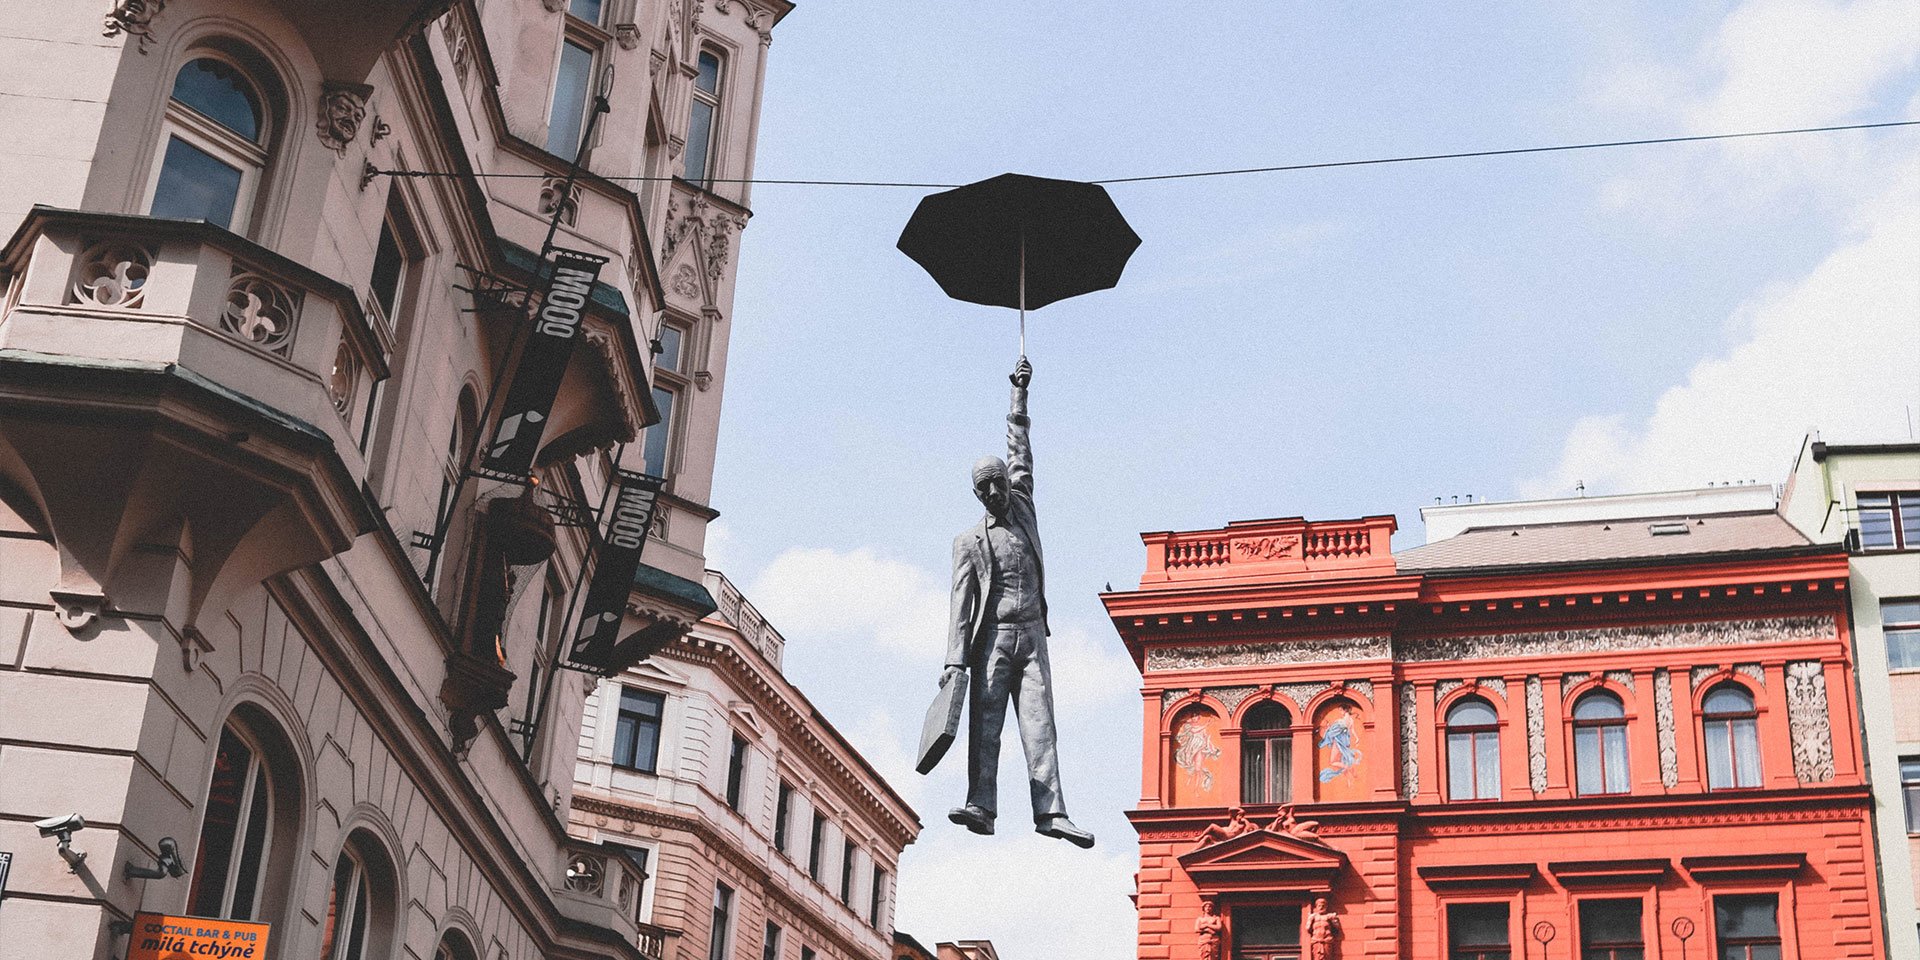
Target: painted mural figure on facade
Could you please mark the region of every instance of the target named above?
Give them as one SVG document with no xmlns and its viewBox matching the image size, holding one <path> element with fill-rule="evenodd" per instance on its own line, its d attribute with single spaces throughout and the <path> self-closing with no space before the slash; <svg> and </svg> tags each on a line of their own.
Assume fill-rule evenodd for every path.
<svg viewBox="0 0 1920 960">
<path fill-rule="evenodd" d="M 1094 845 L 1094 835 L 1075 826 L 1067 816 L 1060 780 L 1045 601 L 1043 554 L 1037 530 L 1027 397 L 1033 370 L 1024 355 L 1009 378 L 1013 386 L 1007 425 L 1007 458 L 984 457 L 972 467 L 972 490 L 987 512 L 980 522 L 954 540 L 950 632 L 942 686 L 969 672 L 969 788 L 966 803 L 950 811 L 949 819 L 977 834 L 992 834 L 997 813 L 997 780 L 1000 740 L 1009 704 L 1013 709 L 1027 760 L 1035 831 L 1086 848 Z"/>
<path fill-rule="evenodd" d="M 1321 783 L 1327 783 L 1354 770 L 1362 759 L 1362 753 L 1355 745 L 1356 738 L 1353 722 L 1353 711 L 1342 708 L 1335 712 L 1330 712 L 1324 725 L 1317 745 L 1320 750 L 1331 752 L 1322 756 L 1330 757 L 1319 770 L 1318 778 Z"/>
<path fill-rule="evenodd" d="M 1175 730 L 1173 761 L 1190 783 L 1196 786 L 1201 794 L 1213 792 L 1215 779 L 1211 761 L 1218 760 L 1222 755 L 1221 748 L 1213 741 L 1211 725 L 1198 716 L 1189 716 Z"/>
</svg>

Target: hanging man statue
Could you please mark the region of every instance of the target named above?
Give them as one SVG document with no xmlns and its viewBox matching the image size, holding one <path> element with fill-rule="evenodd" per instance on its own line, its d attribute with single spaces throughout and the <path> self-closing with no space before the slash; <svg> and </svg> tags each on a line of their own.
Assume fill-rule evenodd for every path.
<svg viewBox="0 0 1920 960">
<path fill-rule="evenodd" d="M 1069 821 L 1065 808 L 1058 767 L 1042 555 L 1035 517 L 1027 396 L 1033 369 L 1023 355 L 1010 378 L 1013 385 L 1006 461 L 986 456 L 972 467 L 972 489 L 987 511 L 981 522 L 955 539 L 948 649 L 942 683 L 950 684 L 965 670 L 974 674 L 969 691 L 969 788 L 966 804 L 951 811 L 948 818 L 977 834 L 993 834 L 996 814 L 999 749 L 1008 706 L 1012 703 L 1027 761 L 1036 832 L 1089 848 L 1096 838 Z"/>
</svg>

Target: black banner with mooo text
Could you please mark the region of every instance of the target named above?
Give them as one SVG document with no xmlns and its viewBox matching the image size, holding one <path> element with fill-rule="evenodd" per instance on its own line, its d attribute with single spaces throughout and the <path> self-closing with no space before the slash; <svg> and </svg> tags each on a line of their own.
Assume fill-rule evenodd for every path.
<svg viewBox="0 0 1920 960">
<path fill-rule="evenodd" d="M 558 247 L 553 249 L 554 262 L 534 320 L 534 327 L 522 352 L 501 408 L 498 426 L 480 462 L 482 471 L 519 477 L 529 476 L 557 392 L 574 348 L 600 268 L 609 258 Z"/>
<path fill-rule="evenodd" d="M 662 478 L 624 470 L 619 475 L 618 488 L 608 510 L 605 533 L 568 658 L 573 664 L 596 669 L 608 669 L 645 543 L 652 526 L 660 490 L 665 482 Z"/>
</svg>

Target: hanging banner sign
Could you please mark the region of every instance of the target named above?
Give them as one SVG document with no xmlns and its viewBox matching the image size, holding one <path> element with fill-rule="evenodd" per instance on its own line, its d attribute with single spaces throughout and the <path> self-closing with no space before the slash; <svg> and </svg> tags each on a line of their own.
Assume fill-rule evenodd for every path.
<svg viewBox="0 0 1920 960">
<path fill-rule="evenodd" d="M 648 533 L 652 527 L 663 478 L 624 470 L 618 477 L 618 490 L 609 507 L 604 541 L 600 548 L 569 658 L 574 664 L 605 669 L 612 654 Z"/>
<path fill-rule="evenodd" d="M 270 924 L 138 912 L 134 915 L 126 960 L 262 960 L 266 955 Z"/>
<path fill-rule="evenodd" d="M 4 899 L 8 876 L 13 855 L 11 852 L 0 851 L 0 899 Z"/>
<path fill-rule="evenodd" d="M 554 262 L 529 337 L 502 404 L 497 430 L 482 459 L 481 466 L 485 471 L 519 477 L 529 476 L 550 412 L 584 320 L 591 292 L 606 257 L 557 247 L 553 249 Z"/>
</svg>

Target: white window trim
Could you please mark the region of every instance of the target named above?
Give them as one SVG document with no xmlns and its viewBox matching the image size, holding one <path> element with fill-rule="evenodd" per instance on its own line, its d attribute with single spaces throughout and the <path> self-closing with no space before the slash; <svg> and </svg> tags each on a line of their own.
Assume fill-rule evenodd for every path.
<svg viewBox="0 0 1920 960">
<path fill-rule="evenodd" d="M 247 70 L 231 59 L 207 50 L 197 50 L 174 70 L 174 77 L 192 61 L 211 59 L 224 63 L 244 78 L 261 110 L 261 143 L 250 141 L 173 98 L 170 78 L 162 125 L 143 195 L 141 209 L 151 212 L 170 140 L 175 136 L 240 171 L 241 176 L 229 231 L 248 237 L 252 222 L 254 199 L 269 159 L 273 116 L 267 99 Z"/>
</svg>

